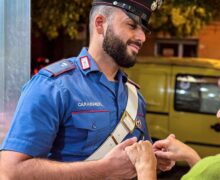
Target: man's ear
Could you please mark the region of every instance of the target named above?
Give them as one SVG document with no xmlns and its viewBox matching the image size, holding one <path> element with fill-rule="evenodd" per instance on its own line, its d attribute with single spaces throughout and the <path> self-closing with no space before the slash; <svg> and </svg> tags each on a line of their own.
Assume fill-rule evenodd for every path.
<svg viewBox="0 0 220 180">
<path fill-rule="evenodd" d="M 104 34 L 104 23 L 106 22 L 106 18 L 104 16 L 100 15 L 98 15 L 95 20 L 95 27 L 98 34 Z"/>
</svg>

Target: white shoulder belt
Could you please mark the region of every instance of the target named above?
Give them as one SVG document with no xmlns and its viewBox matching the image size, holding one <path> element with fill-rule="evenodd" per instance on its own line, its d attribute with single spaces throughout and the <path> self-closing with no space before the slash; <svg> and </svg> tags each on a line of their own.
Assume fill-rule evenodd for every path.
<svg viewBox="0 0 220 180">
<path fill-rule="evenodd" d="M 112 133 L 94 153 L 89 157 L 85 160 L 97 160 L 102 158 L 103 157 L 112 149 L 118 144 L 122 142 L 122 141 L 128 134 L 133 132 L 135 127 L 135 119 L 137 115 L 138 103 L 138 97 L 136 87 L 132 84 L 128 82 L 126 84 L 128 88 L 128 99 L 126 108 L 124 112 L 120 121 Z"/>
</svg>

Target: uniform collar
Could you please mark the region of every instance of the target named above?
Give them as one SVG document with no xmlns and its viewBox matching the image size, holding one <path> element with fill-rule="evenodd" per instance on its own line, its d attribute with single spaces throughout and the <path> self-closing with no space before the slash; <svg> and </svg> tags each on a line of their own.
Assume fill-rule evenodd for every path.
<svg viewBox="0 0 220 180">
<path fill-rule="evenodd" d="M 82 72 L 82 73 L 86 75 L 91 72 L 98 71 L 99 71 L 99 69 L 96 63 L 89 53 L 88 52 L 87 48 L 84 47 L 81 51 L 78 57 L 77 58 L 77 64 L 80 69 Z"/>
<path fill-rule="evenodd" d="M 77 62 L 78 66 L 82 72 L 82 73 L 86 75 L 90 73 L 91 72 L 97 71 L 100 72 L 100 71 L 95 61 L 88 52 L 87 48 L 84 47 L 81 51 L 78 57 L 77 58 Z M 120 78 L 124 83 L 127 82 L 127 76 L 120 68 L 116 76 L 116 78 L 119 82 Z"/>
<path fill-rule="evenodd" d="M 123 83 L 126 83 L 127 81 L 127 74 L 120 69 L 119 70 L 117 74 L 116 73 L 116 78 L 119 82 L 120 80 L 121 79 Z"/>
</svg>

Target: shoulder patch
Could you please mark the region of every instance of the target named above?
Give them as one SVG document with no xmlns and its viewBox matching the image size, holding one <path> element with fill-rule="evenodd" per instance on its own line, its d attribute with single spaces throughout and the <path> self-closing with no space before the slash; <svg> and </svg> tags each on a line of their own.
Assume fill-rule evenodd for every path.
<svg viewBox="0 0 220 180">
<path fill-rule="evenodd" d="M 138 89 L 140 89 L 140 85 L 139 85 L 133 81 L 129 79 L 127 79 L 127 82 L 133 85 Z"/>
<path fill-rule="evenodd" d="M 75 69 L 76 67 L 73 62 L 67 59 L 62 59 L 64 60 L 61 60 L 50 65 L 43 68 L 45 70 L 49 72 L 55 77 L 60 75 L 71 70 Z"/>
</svg>

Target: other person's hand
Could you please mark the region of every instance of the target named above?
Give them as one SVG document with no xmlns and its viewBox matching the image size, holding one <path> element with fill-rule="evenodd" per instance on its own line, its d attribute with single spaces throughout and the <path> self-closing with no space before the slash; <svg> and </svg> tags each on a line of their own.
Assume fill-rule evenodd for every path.
<svg viewBox="0 0 220 180">
<path fill-rule="evenodd" d="M 220 118 L 220 109 L 219 109 L 216 115 L 219 120 Z"/>
<path fill-rule="evenodd" d="M 170 134 L 166 139 L 157 141 L 154 143 L 153 147 L 155 154 L 158 158 L 167 159 L 171 160 L 172 161 L 186 161 L 191 166 L 195 164 L 200 158 L 198 154 L 191 148 L 185 144 L 178 140 L 177 140 L 173 134 Z"/>
<path fill-rule="evenodd" d="M 167 171 L 171 170 L 175 164 L 176 161 L 170 159 L 160 156 L 159 156 L 155 153 L 157 160 L 157 169 L 158 169 L 164 172 Z"/>
<path fill-rule="evenodd" d="M 137 143 L 135 143 L 131 146 L 126 147 L 125 150 L 127 153 L 132 163 L 135 167 L 137 171 L 138 179 L 140 180 L 145 179 L 153 180 L 151 179 L 156 179 L 156 167 L 157 161 L 152 148 L 152 144 L 148 141 L 140 141 Z"/>
</svg>

